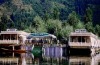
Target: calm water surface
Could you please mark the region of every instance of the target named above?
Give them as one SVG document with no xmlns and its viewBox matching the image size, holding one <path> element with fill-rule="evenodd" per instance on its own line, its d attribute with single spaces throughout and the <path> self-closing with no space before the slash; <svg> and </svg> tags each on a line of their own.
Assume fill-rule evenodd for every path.
<svg viewBox="0 0 100 65">
<path fill-rule="evenodd" d="M 5 52 L 0 52 L 0 65 L 100 65 L 100 54 L 98 54 L 92 57 L 86 56 L 71 56 L 69 57 L 64 54 L 65 53 L 63 50 L 62 54 L 58 51 L 60 50 L 56 51 L 52 51 L 50 50 L 49 49 L 50 53 L 49 55 L 47 52 L 39 54 L 35 54 L 28 52 L 30 53 L 22 53 L 18 54 L 20 53 Z"/>
</svg>

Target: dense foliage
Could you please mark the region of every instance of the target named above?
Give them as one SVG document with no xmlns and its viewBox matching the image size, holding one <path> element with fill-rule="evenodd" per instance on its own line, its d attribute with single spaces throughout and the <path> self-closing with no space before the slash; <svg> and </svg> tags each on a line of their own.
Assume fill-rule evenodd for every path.
<svg viewBox="0 0 100 65">
<path fill-rule="evenodd" d="M 100 36 L 100 25 L 98 24 L 94 24 L 94 22 L 97 21 L 97 17 L 96 14 L 98 15 L 100 12 L 98 14 L 96 12 L 98 8 L 98 11 L 100 11 L 99 8 L 100 5 L 96 5 L 95 3 L 99 4 L 97 3 L 100 1 L 96 0 L 91 0 L 91 2 L 87 0 L 0 0 L 0 31 L 2 30 L 6 30 L 8 28 L 16 28 L 20 30 L 23 30 L 29 32 L 47 32 L 55 35 L 59 38 L 57 39 L 67 38 L 70 33 L 76 29 L 81 29 L 85 28 L 90 32 L 92 32 Z M 98 19 L 99 21 L 100 19 L 98 17 Z M 84 4 L 84 7 L 80 7 L 83 6 Z M 96 20 L 95 19 L 96 17 Z"/>
</svg>

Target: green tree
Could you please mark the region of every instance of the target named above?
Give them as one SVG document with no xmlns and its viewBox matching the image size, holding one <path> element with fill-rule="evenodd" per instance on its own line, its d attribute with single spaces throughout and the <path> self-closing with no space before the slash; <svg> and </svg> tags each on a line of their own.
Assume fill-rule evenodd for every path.
<svg viewBox="0 0 100 65">
<path fill-rule="evenodd" d="M 15 26 L 14 22 L 10 20 L 8 20 L 7 24 L 7 28 L 14 28 Z M 23 29 L 22 28 L 22 30 L 23 30 Z"/>
<path fill-rule="evenodd" d="M 57 35 L 58 33 L 62 28 L 62 24 L 60 20 L 56 20 L 50 19 L 47 21 L 47 25 L 46 25 L 48 32 L 49 33 Z"/>
<path fill-rule="evenodd" d="M 7 15 L 3 14 L 0 18 L 0 27 L 1 29 L 0 30 L 6 30 L 8 28 L 14 28 L 15 26 L 15 24 L 12 20 L 10 16 L 10 15 L 5 14 Z"/>
<path fill-rule="evenodd" d="M 75 29 L 84 29 L 85 27 L 84 23 L 80 21 L 76 24 Z"/>
<path fill-rule="evenodd" d="M 4 23 L 0 21 L 0 31 L 4 30 L 5 28 L 3 24 Z"/>
<path fill-rule="evenodd" d="M 45 23 L 40 16 L 36 16 L 33 21 L 32 24 L 32 26 L 37 30 L 34 32 L 47 32 L 46 26 Z"/>
<path fill-rule="evenodd" d="M 73 33 L 73 26 L 71 26 L 67 24 L 67 25 L 62 28 L 59 33 L 59 38 L 68 38 L 69 35 L 72 31 Z"/>
<path fill-rule="evenodd" d="M 32 25 L 35 27 L 39 27 L 42 23 L 43 21 L 40 16 L 35 16 L 33 20 Z"/>
<path fill-rule="evenodd" d="M 34 33 L 36 32 L 36 30 L 34 27 L 33 28 L 31 24 L 30 26 L 24 29 L 24 31 L 31 33 L 29 32 Z"/>
<path fill-rule="evenodd" d="M 45 22 L 50 18 L 49 14 L 46 10 L 46 12 L 43 19 Z"/>
<path fill-rule="evenodd" d="M 86 15 L 85 13 L 84 21 L 85 23 L 92 22 L 93 17 L 93 13 L 91 8 L 90 10 L 89 6 L 86 10 Z"/>
<path fill-rule="evenodd" d="M 53 19 L 59 19 L 59 15 L 60 13 L 58 8 L 54 8 L 53 11 Z"/>
<path fill-rule="evenodd" d="M 92 22 L 89 22 L 85 24 L 85 28 L 90 32 L 96 33 L 95 32 Z"/>
<path fill-rule="evenodd" d="M 100 25 L 97 24 L 95 27 L 96 34 L 99 36 L 100 36 Z"/>
<path fill-rule="evenodd" d="M 2 29 L 0 30 L 6 30 L 7 28 L 8 19 L 7 16 L 3 15 L 1 18 L 1 25 L 0 25 Z"/>
<path fill-rule="evenodd" d="M 75 27 L 77 24 L 77 22 L 78 24 L 80 20 L 79 19 L 77 16 L 76 12 L 74 10 L 73 12 L 69 14 L 67 21 L 69 24 L 75 28 Z"/>
</svg>

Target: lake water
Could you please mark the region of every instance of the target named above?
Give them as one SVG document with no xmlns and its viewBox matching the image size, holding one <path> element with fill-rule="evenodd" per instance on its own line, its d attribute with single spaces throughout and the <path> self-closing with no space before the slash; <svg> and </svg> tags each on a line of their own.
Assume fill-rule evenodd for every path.
<svg viewBox="0 0 100 65">
<path fill-rule="evenodd" d="M 58 48 L 55 52 L 54 49 L 50 49 L 52 48 L 49 49 L 50 53 L 48 55 L 48 51 L 43 52 L 38 54 L 39 53 L 34 54 L 36 53 L 29 53 L 31 52 L 25 53 L 19 53 L 5 52 L 0 52 L 0 65 L 100 65 L 100 54 L 98 54 L 94 56 L 90 57 L 91 56 L 67 56 L 65 51 L 60 49 L 58 51 Z M 61 52 L 63 53 L 60 53 Z"/>
</svg>

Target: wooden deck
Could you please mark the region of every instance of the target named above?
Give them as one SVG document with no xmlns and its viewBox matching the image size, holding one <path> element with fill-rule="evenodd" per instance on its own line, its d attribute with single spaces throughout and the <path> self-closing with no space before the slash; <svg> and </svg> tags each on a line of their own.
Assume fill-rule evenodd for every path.
<svg viewBox="0 0 100 65">
<path fill-rule="evenodd" d="M 91 46 L 91 44 L 90 43 L 86 43 L 74 42 L 69 42 L 69 46 L 72 48 L 90 48 Z"/>
<path fill-rule="evenodd" d="M 0 40 L 0 44 L 18 44 L 20 42 L 17 40 Z"/>
</svg>

